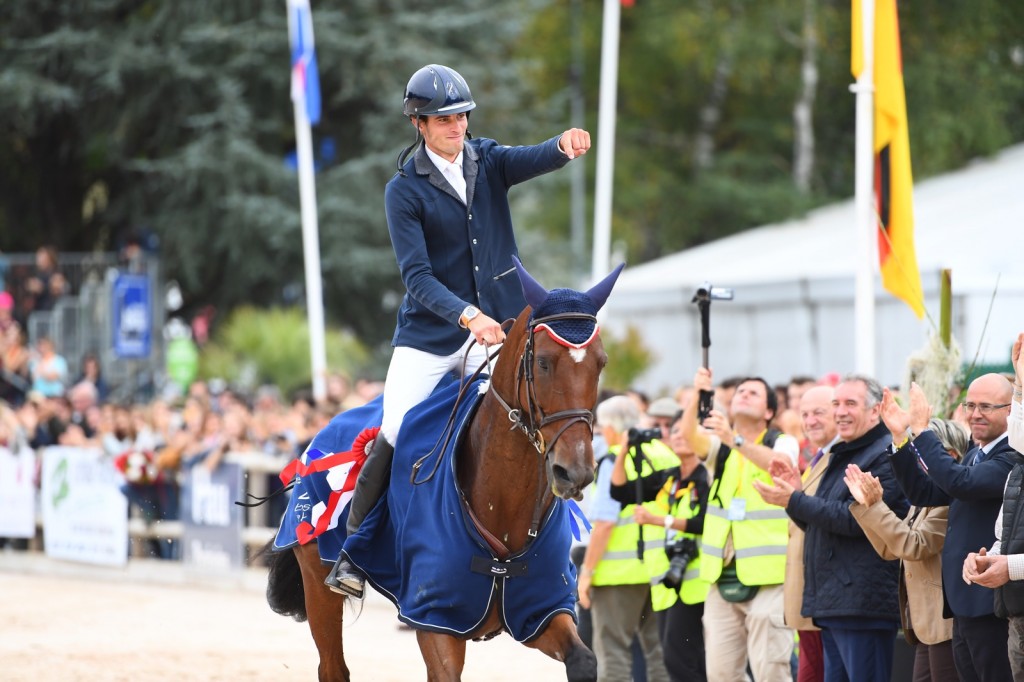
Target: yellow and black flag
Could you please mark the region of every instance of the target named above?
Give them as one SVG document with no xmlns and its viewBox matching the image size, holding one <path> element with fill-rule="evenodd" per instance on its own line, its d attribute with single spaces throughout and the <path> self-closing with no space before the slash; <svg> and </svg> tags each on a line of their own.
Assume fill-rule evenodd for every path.
<svg viewBox="0 0 1024 682">
<path fill-rule="evenodd" d="M 907 303 L 920 319 L 924 314 L 923 294 L 914 243 L 911 161 L 896 0 L 875 0 L 874 53 L 873 77 L 875 93 L 874 100 L 874 141 L 875 163 L 874 182 L 879 230 L 878 240 L 882 283 L 891 294 Z M 858 77 L 863 68 L 863 41 L 860 0 L 853 0 L 851 67 L 854 78 Z"/>
</svg>

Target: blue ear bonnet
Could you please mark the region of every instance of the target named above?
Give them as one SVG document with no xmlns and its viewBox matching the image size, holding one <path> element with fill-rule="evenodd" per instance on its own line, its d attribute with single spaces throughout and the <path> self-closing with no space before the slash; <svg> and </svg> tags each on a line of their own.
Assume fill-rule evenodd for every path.
<svg viewBox="0 0 1024 682">
<path fill-rule="evenodd" d="M 522 286 L 525 299 L 532 308 L 530 323 L 534 325 L 534 320 L 567 313 L 579 313 L 595 316 L 607 300 L 613 286 L 626 263 L 621 264 L 611 273 L 584 293 L 564 288 L 548 291 L 534 279 L 524 267 L 518 257 L 511 256 Z M 567 319 L 545 322 L 535 327 L 534 331 L 544 329 L 557 342 L 566 346 L 579 349 L 587 345 L 597 336 L 598 328 L 595 320 L 579 319 Z"/>
<path fill-rule="evenodd" d="M 596 315 L 599 307 L 587 294 L 565 288 L 557 288 L 550 291 L 544 301 L 532 311 L 530 321 L 564 313 L 581 313 Z M 579 348 L 589 344 L 597 332 L 596 321 L 583 319 L 556 320 L 542 324 L 556 340 L 565 345 Z"/>
</svg>

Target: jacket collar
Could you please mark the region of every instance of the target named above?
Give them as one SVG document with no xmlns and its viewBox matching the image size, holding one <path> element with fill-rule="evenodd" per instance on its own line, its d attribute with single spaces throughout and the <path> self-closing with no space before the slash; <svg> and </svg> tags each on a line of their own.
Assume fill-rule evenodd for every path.
<svg viewBox="0 0 1024 682">
<path fill-rule="evenodd" d="M 461 199 L 426 153 L 425 146 L 421 141 L 413 158 L 415 172 L 419 175 L 427 176 L 431 185 L 453 197 L 461 203 Z M 466 181 L 466 206 L 472 206 L 476 181 L 479 170 L 479 156 L 474 146 L 464 142 L 463 153 L 463 170 Z"/>
<path fill-rule="evenodd" d="M 831 451 L 833 455 L 840 452 L 851 451 L 858 451 L 866 448 L 889 434 L 888 428 L 883 422 L 879 422 L 877 425 L 861 436 L 853 441 L 848 442 L 842 441 L 836 443 L 832 446 Z"/>
</svg>

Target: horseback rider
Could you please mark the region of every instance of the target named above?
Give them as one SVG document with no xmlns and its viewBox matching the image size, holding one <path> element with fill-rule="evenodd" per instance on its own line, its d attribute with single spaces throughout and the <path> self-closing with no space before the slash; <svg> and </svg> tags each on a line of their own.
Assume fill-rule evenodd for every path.
<svg viewBox="0 0 1024 682">
<path fill-rule="evenodd" d="M 403 111 L 416 130 L 416 140 L 399 155 L 397 171 L 385 188 L 385 209 L 391 241 L 406 289 L 392 343 L 394 349 L 385 383 L 381 432 L 369 450 L 348 509 L 347 532 L 352 536 L 387 488 L 397 435 L 406 412 L 428 396 L 443 376 L 466 367 L 471 371 L 485 362 L 489 346 L 501 345 L 505 337 L 501 321 L 517 316 L 526 304 L 512 259 L 518 255 L 507 194 L 511 186 L 562 167 L 591 148 L 589 132 L 575 128 L 534 146 L 508 147 L 486 138 L 473 138 L 468 131 L 469 114 L 476 106 L 468 85 L 458 71 L 433 63 L 416 71 L 407 83 Z M 324 582 L 334 591 L 361 599 L 365 580 L 343 552 Z"/>
</svg>

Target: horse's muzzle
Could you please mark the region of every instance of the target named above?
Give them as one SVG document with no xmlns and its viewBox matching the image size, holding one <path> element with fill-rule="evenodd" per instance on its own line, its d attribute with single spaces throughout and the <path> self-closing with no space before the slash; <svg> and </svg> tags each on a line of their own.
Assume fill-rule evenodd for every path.
<svg viewBox="0 0 1024 682">
<path fill-rule="evenodd" d="M 552 464 L 550 468 L 550 479 L 553 494 L 563 499 L 570 499 L 581 500 L 586 487 L 592 483 L 594 479 L 593 468 L 586 466 L 576 466 L 567 468 L 559 464 Z"/>
</svg>

